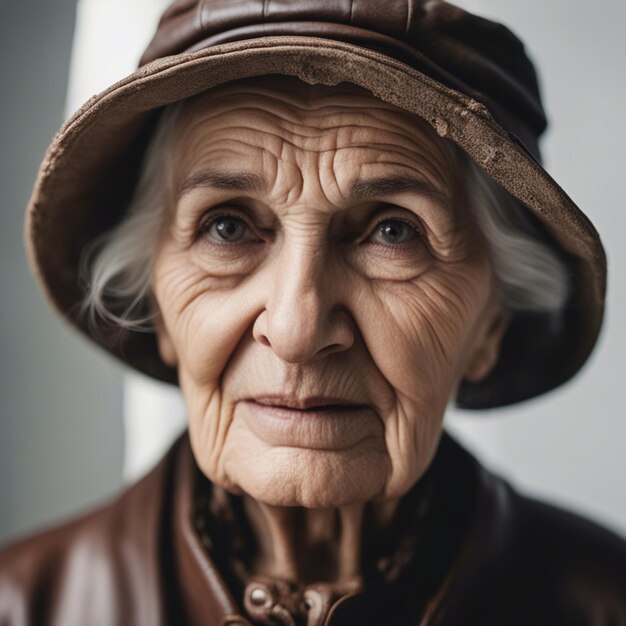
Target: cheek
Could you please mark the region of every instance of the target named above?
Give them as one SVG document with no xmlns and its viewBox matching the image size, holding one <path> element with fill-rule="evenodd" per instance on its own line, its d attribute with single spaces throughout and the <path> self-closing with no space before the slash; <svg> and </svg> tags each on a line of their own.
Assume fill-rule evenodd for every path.
<svg viewBox="0 0 626 626">
<path fill-rule="evenodd" d="M 256 309 L 256 302 L 254 285 L 248 285 L 244 278 L 217 279 L 207 274 L 205 270 L 190 262 L 186 253 L 173 253 L 166 262 L 157 267 L 155 292 L 164 323 L 178 357 L 179 371 L 190 383 L 210 389 L 217 383 L 229 359 L 247 328 L 251 326 Z M 160 269 L 167 264 L 167 270 Z"/>
<path fill-rule="evenodd" d="M 254 286 L 241 281 L 237 284 L 218 281 L 190 262 L 186 253 L 174 251 L 163 251 L 155 269 L 155 295 L 159 305 L 163 322 L 177 356 L 179 379 L 188 414 L 190 438 L 196 459 L 206 476 L 224 486 L 232 488 L 225 469 L 225 445 L 233 415 L 232 401 L 223 390 L 221 377 L 246 332 L 251 326 L 256 311 Z"/>
<path fill-rule="evenodd" d="M 430 271 L 412 283 L 375 281 L 363 284 L 360 326 L 369 351 L 378 368 L 400 395 L 434 401 L 445 386 L 457 376 L 467 343 L 486 296 L 482 284 L 484 280 L 470 272 L 448 269 Z"/>
<path fill-rule="evenodd" d="M 385 437 L 392 468 L 386 491 L 388 495 L 404 493 L 423 473 L 432 459 L 440 435 L 443 416 L 450 397 L 456 387 L 475 325 L 487 295 L 483 274 L 466 269 L 456 271 L 444 268 L 433 270 L 412 283 L 374 281 L 360 284 L 360 317 L 357 321 L 370 356 L 394 393 L 394 403 L 390 411 L 382 410 L 385 417 Z"/>
</svg>

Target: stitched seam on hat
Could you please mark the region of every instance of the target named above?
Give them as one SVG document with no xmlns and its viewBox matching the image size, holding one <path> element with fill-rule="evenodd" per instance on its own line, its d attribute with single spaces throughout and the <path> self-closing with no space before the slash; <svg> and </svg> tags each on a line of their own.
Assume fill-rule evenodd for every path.
<svg viewBox="0 0 626 626">
<path fill-rule="evenodd" d="M 354 25 L 353 19 L 354 1 L 355 0 L 350 0 L 350 24 L 353 25 Z"/>
<path fill-rule="evenodd" d="M 263 0 L 263 20 L 265 24 L 267 21 L 267 0 Z"/>
</svg>

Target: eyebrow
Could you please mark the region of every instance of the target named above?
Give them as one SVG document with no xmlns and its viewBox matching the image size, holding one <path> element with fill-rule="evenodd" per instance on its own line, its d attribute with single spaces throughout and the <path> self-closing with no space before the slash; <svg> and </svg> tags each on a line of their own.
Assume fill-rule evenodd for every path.
<svg viewBox="0 0 626 626">
<path fill-rule="evenodd" d="M 193 190 L 199 188 L 212 187 L 225 190 L 262 192 L 267 190 L 269 185 L 266 179 L 262 176 L 256 173 L 248 171 L 226 170 L 204 170 L 193 174 L 184 180 L 178 189 L 178 199 Z"/>
<path fill-rule="evenodd" d="M 350 187 L 350 195 L 352 199 L 363 200 L 372 199 L 378 197 L 402 193 L 412 193 L 433 198 L 446 209 L 450 209 L 450 200 L 448 196 L 436 188 L 426 180 L 415 176 L 405 175 L 392 175 L 388 176 L 366 179 L 360 179 L 353 182 Z"/>
</svg>

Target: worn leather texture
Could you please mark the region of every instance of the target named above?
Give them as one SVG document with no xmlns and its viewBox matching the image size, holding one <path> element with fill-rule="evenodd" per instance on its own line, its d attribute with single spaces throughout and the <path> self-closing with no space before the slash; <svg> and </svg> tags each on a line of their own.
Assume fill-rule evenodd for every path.
<svg viewBox="0 0 626 626">
<path fill-rule="evenodd" d="M 373 570 L 366 573 L 363 585 L 357 592 L 322 583 L 306 585 L 255 575 L 239 584 L 227 560 L 235 542 L 225 541 L 218 528 L 233 528 L 233 521 L 220 513 L 211 514 L 208 532 L 200 532 L 195 521 L 199 493 L 210 494 L 215 488 L 200 474 L 185 434 L 153 471 L 110 503 L 85 516 L 7 547 L 0 552 L 0 626 L 248 626 L 252 624 L 326 626 L 445 626 L 617 626 L 626 624 L 626 544 L 617 536 L 580 517 L 520 495 L 508 483 L 489 472 L 445 434 L 434 461 L 424 478 L 403 498 L 385 547 L 396 574 L 388 580 Z M 268 601 L 261 605 L 250 602 L 254 590 L 262 589 Z M 426 493 L 431 493 L 427 515 L 418 515 Z M 237 496 L 228 496 L 232 512 L 237 510 Z"/>
</svg>

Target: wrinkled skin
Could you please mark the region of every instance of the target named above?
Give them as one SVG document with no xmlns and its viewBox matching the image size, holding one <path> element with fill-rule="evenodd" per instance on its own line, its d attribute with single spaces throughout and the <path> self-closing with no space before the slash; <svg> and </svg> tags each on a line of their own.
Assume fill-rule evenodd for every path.
<svg viewBox="0 0 626 626">
<path fill-rule="evenodd" d="M 188 411 L 191 443 L 200 468 L 214 483 L 245 497 L 265 554 L 259 555 L 259 570 L 305 579 L 304 558 L 289 539 L 297 510 L 305 506 L 304 525 L 337 547 L 338 561 L 323 574 L 336 579 L 358 573 L 359 528 L 365 514 L 385 524 L 398 501 L 423 474 L 437 449 L 445 408 L 462 378 L 478 381 L 493 368 L 506 324 L 483 241 L 473 225 L 442 141 L 423 123 L 353 86 L 312 87 L 291 79 L 273 77 L 227 84 L 188 102 L 175 130 L 170 177 L 171 216 L 161 235 L 152 285 L 161 317 L 158 335 L 162 359 L 177 368 Z M 338 397 L 366 407 L 332 428 L 307 416 L 308 427 L 299 430 L 297 418 L 281 431 L 264 428 L 258 405 L 247 401 L 271 394 Z M 423 180 L 422 189 L 396 189 L 363 199 L 351 197 L 352 182 L 401 174 Z M 239 175 L 242 171 L 266 178 L 267 188 L 231 189 L 216 187 L 208 171 Z M 335 515 L 341 516 L 340 537 L 334 537 Z"/>
</svg>

